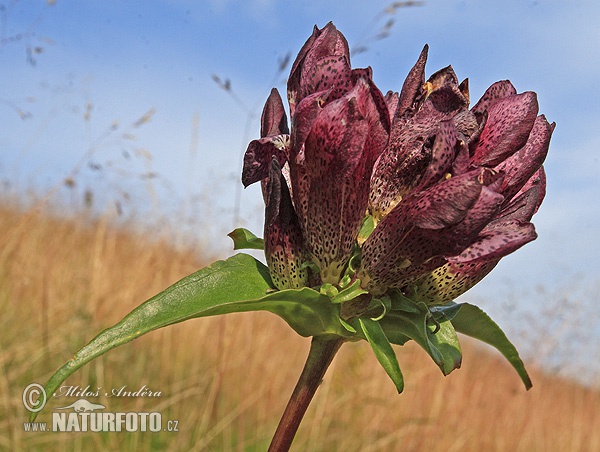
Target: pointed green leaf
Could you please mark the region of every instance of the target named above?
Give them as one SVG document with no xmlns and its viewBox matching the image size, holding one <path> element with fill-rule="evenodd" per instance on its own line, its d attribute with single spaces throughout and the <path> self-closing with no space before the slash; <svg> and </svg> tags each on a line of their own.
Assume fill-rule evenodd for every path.
<svg viewBox="0 0 600 452">
<path fill-rule="evenodd" d="M 264 250 L 264 240 L 260 238 L 255 235 L 250 231 L 244 228 L 238 228 L 228 234 L 229 237 L 233 240 L 234 244 L 234 250 L 245 249 L 253 249 Z"/>
<path fill-rule="evenodd" d="M 396 355 L 389 341 L 379 323 L 368 318 L 359 318 L 358 321 L 360 325 L 361 329 L 372 348 L 377 359 L 392 380 L 399 394 L 403 391 L 404 385 L 403 377 L 398 363 Z"/>
<path fill-rule="evenodd" d="M 331 305 L 328 298 L 309 288 L 279 291 L 273 291 L 268 268 L 251 256 L 244 254 L 238 254 L 228 259 L 216 262 L 177 282 L 162 292 L 148 300 L 128 314 L 118 323 L 102 332 L 75 354 L 73 358 L 55 373 L 46 385 L 46 393 L 51 394 L 70 375 L 83 365 L 113 348 L 126 343 L 144 334 L 162 327 L 194 318 L 237 312 L 263 310 L 271 312 L 281 317 L 302 336 L 315 336 L 333 334 L 344 336 L 352 335 L 339 322 L 339 305 Z M 32 420 L 37 415 L 32 412 Z"/>
<path fill-rule="evenodd" d="M 523 382 L 527 390 L 532 387 L 532 383 L 523 363 L 516 349 L 498 325 L 482 310 L 478 307 L 467 303 L 462 303 L 458 312 L 453 318 L 452 323 L 457 331 L 487 343 L 499 350 L 516 370 Z"/>
</svg>

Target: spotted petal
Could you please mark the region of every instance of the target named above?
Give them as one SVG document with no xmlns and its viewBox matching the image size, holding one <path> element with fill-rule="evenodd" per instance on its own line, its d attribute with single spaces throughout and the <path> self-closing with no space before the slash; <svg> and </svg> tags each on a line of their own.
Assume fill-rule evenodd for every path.
<svg viewBox="0 0 600 452">
<path fill-rule="evenodd" d="M 481 212 L 485 211 L 477 202 L 482 192 L 482 184 L 479 170 L 446 180 L 420 194 L 410 196 L 395 207 L 378 225 L 364 244 L 362 250 L 362 272 L 368 279 L 372 279 L 382 286 L 401 287 L 404 279 L 417 273 L 423 273 L 428 269 L 422 265 L 435 257 L 452 252 L 459 253 L 465 245 L 457 241 L 453 229 L 466 219 L 470 209 L 477 205 Z M 470 221 L 475 230 L 462 229 L 464 233 L 475 237 L 485 222 Z M 489 203 L 497 205 L 499 201 L 491 196 Z"/>
<path fill-rule="evenodd" d="M 551 137 L 555 124 L 549 124 L 544 115 L 540 115 L 536 119 L 526 144 L 522 148 L 498 165 L 495 169 L 507 173 L 501 190 L 507 200 L 512 199 L 532 176 L 540 167 L 545 159 L 548 151 Z"/>
<path fill-rule="evenodd" d="M 504 80 L 492 84 L 477 103 L 471 110 L 474 113 L 482 114 L 490 109 L 490 107 L 500 100 L 517 94 L 517 92 L 515 88 L 509 80 Z"/>
<path fill-rule="evenodd" d="M 432 184 L 438 182 L 449 170 L 453 162 L 456 155 L 457 131 L 453 120 L 448 120 L 441 123 L 434 142 L 431 153 L 431 160 L 420 183 L 420 189 L 426 188 Z"/>
<path fill-rule="evenodd" d="M 516 220 L 509 220 L 501 222 L 497 222 L 484 229 L 476 241 L 457 256 L 449 257 L 447 261 L 454 262 L 490 261 L 498 259 L 511 253 L 525 244 L 533 240 L 537 237 L 533 224 Z"/>
<path fill-rule="evenodd" d="M 439 130 L 441 123 L 452 119 L 459 112 L 467 109 L 467 101 L 456 84 L 445 83 L 440 86 L 431 84 L 432 90 L 418 111 L 409 120 L 396 116 L 392 125 L 388 145 L 376 163 L 371 180 L 371 190 L 369 208 L 372 214 L 378 219 L 384 217 L 407 194 L 418 185 L 422 178 L 424 170 L 430 164 L 432 151 L 426 147 L 429 138 L 434 136 Z M 454 80 L 449 71 L 440 74 L 433 79 L 436 83 L 440 80 Z"/>
<path fill-rule="evenodd" d="M 413 300 L 419 302 L 424 302 L 431 305 L 436 305 L 445 304 L 455 299 L 471 288 L 483 279 L 497 264 L 499 260 L 492 261 L 457 263 L 453 262 L 449 262 L 435 269 L 418 280 L 413 282 L 405 288 L 405 293 Z"/>
<path fill-rule="evenodd" d="M 503 98 L 489 108 L 487 121 L 475 148 L 472 162 L 476 165 L 495 166 L 517 151 L 525 145 L 536 119 L 538 110 L 537 95 L 531 91 Z"/>
<path fill-rule="evenodd" d="M 350 88 L 351 81 L 350 56 L 348 44 L 344 36 L 338 31 L 334 25 L 330 22 L 321 30 L 315 27 L 313 34 L 307 41 L 293 64 L 291 73 L 288 82 L 288 99 L 290 106 L 290 115 L 294 115 L 296 106 L 304 97 L 315 92 L 333 88 L 332 99 L 338 98 Z"/>
<path fill-rule="evenodd" d="M 375 159 L 387 142 L 386 129 L 381 129 L 380 110 L 372 95 L 372 88 L 367 80 L 359 79 L 353 89 L 341 98 L 325 104 L 315 120 L 304 145 L 304 159 L 291 159 L 290 164 L 294 189 L 294 201 L 307 242 L 314 260 L 321 270 L 321 276 L 324 282 L 337 282 L 341 272 L 349 258 L 367 206 L 369 176 Z"/>
<path fill-rule="evenodd" d="M 421 52 L 417 61 L 410 71 L 403 84 L 396 111 L 396 115 L 401 116 L 405 114 L 413 105 L 417 100 L 422 91 L 422 87 L 425 81 L 425 77 L 424 72 L 427 59 L 428 49 L 428 45 L 425 45 Z"/>
<path fill-rule="evenodd" d="M 281 169 L 276 158 L 271 163 L 265 197 L 266 202 L 265 219 L 265 255 L 273 283 L 279 290 L 305 287 L 308 280 L 307 269 L 302 265 L 306 259 L 301 232 L 297 217 L 293 207 L 288 187 L 285 179 L 281 173 Z"/>
<path fill-rule="evenodd" d="M 273 88 L 264 106 L 261 118 L 261 137 L 265 137 L 282 134 L 290 134 L 282 99 L 277 89 Z"/>
<path fill-rule="evenodd" d="M 289 135 L 283 133 L 282 135 L 270 136 L 251 141 L 249 144 L 244 157 L 242 176 L 242 182 L 245 187 L 268 177 L 271 160 L 275 157 L 282 166 L 288 159 L 290 150 L 289 145 Z"/>
</svg>

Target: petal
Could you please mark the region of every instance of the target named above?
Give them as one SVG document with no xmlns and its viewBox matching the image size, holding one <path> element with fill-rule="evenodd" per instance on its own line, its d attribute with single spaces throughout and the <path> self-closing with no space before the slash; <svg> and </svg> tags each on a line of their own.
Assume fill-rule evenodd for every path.
<svg viewBox="0 0 600 452">
<path fill-rule="evenodd" d="M 348 91 L 352 87 L 353 81 L 352 73 L 348 56 L 344 55 L 331 55 L 319 59 L 303 69 L 301 76 L 301 81 L 299 95 L 300 100 L 310 94 L 320 91 L 331 89 L 330 99 L 332 100 L 340 97 Z"/>
<path fill-rule="evenodd" d="M 271 160 L 275 157 L 279 162 L 281 166 L 286 162 L 289 156 L 290 149 L 289 145 L 290 141 L 289 135 L 283 135 L 271 136 L 251 141 L 249 144 L 244 156 L 242 176 L 242 182 L 245 188 L 253 183 L 264 179 L 268 176 Z"/>
<path fill-rule="evenodd" d="M 401 116 L 412 107 L 415 102 L 422 91 L 422 87 L 425 82 L 425 76 L 424 74 L 428 51 L 428 45 L 425 45 L 421 52 L 417 61 L 410 71 L 403 84 L 399 99 L 398 105 L 396 111 L 396 115 Z"/>
<path fill-rule="evenodd" d="M 283 134 L 289 134 L 289 130 L 286 116 L 282 100 L 277 89 L 273 88 L 263 109 L 261 120 L 261 137 Z"/>
<path fill-rule="evenodd" d="M 371 191 L 369 208 L 371 213 L 378 219 L 384 217 L 402 198 L 419 184 L 425 169 L 431 160 L 430 151 L 424 147 L 428 139 L 437 133 L 441 122 L 452 119 L 458 112 L 466 108 L 466 100 L 457 87 L 446 84 L 432 92 L 417 113 L 406 122 L 406 118 L 396 116 L 392 125 L 387 148 L 383 152 L 376 164 L 371 181 Z"/>
<path fill-rule="evenodd" d="M 540 198 L 540 192 L 542 188 L 538 185 L 534 185 L 528 190 L 513 198 L 511 202 L 502 208 L 500 215 L 498 217 L 498 221 L 505 221 L 510 219 L 514 219 L 522 221 L 530 221 L 538 206 L 538 201 Z"/>
<path fill-rule="evenodd" d="M 442 114 L 446 114 L 444 119 L 448 119 L 468 107 L 468 101 L 463 94 L 457 84 L 447 83 L 438 88 L 436 87 L 427 98 L 427 100 L 436 111 Z M 424 115 L 426 114 L 430 114 L 431 109 L 423 108 L 418 114 Z M 424 105 L 425 108 L 427 102 Z"/>
<path fill-rule="evenodd" d="M 343 34 L 338 31 L 330 21 L 321 31 L 315 26 L 312 36 L 307 40 L 293 64 L 290 76 L 288 80 L 288 99 L 290 106 L 290 114 L 293 118 L 296 105 L 307 95 L 319 90 L 324 90 L 337 84 L 350 75 L 350 54 L 348 44 Z M 336 91 L 334 98 L 339 97 Z M 341 71 L 339 74 L 333 71 Z"/>
<path fill-rule="evenodd" d="M 390 129 L 391 126 L 389 113 L 385 99 L 381 92 L 375 85 L 371 78 L 360 78 L 356 80 L 354 88 L 347 96 L 355 96 L 360 111 L 367 121 L 369 126 L 368 138 L 365 144 L 364 159 L 370 170 L 376 161 L 384 150 L 388 142 Z"/>
<path fill-rule="evenodd" d="M 510 96 L 500 100 L 489 108 L 487 121 L 475 148 L 472 163 L 478 165 L 495 166 L 525 145 L 536 119 L 538 108 L 537 97 L 534 92 L 526 92 L 521 94 Z"/>
<path fill-rule="evenodd" d="M 457 146 L 457 151 L 456 156 L 452 164 L 452 174 L 455 176 L 466 173 L 468 171 L 470 163 L 470 158 L 468 146 L 464 141 L 460 141 Z"/>
<path fill-rule="evenodd" d="M 390 118 L 394 118 L 397 108 L 398 110 L 399 102 L 399 94 L 390 90 L 386 94 L 384 98 L 387 106 L 388 107 L 389 115 Z"/>
<path fill-rule="evenodd" d="M 481 177 L 481 171 L 477 170 L 447 180 L 434 186 L 422 194 L 419 199 L 414 205 L 412 214 L 415 216 L 414 225 L 423 229 L 441 229 L 455 224 L 464 219 L 469 209 L 473 207 L 480 196 L 482 188 Z"/>
<path fill-rule="evenodd" d="M 465 142 L 469 142 L 479 132 L 480 126 L 476 116 L 470 110 L 465 110 L 460 112 L 454 117 L 454 121 L 456 128 L 459 133 L 459 138 Z"/>
<path fill-rule="evenodd" d="M 465 78 L 459 85 L 459 89 L 467 101 L 468 102 L 470 102 L 469 81 L 469 78 Z"/>
<path fill-rule="evenodd" d="M 437 71 L 428 78 L 427 84 L 431 86 L 427 89 L 434 90 L 444 85 L 449 84 L 454 86 L 458 86 L 458 79 L 451 65 Z"/>
<path fill-rule="evenodd" d="M 490 261 L 498 259 L 511 253 L 525 244 L 533 240 L 537 237 L 533 224 L 528 222 L 524 222 L 517 220 L 506 220 L 508 221 L 495 223 L 489 227 L 483 230 L 478 239 L 461 253 L 459 255 L 447 258 L 449 262 L 469 262 Z"/>
<path fill-rule="evenodd" d="M 445 304 L 455 299 L 471 288 L 484 278 L 496 265 L 499 260 L 494 261 L 457 263 L 451 262 L 436 268 L 425 276 L 407 286 L 405 292 L 407 296 L 415 301 L 434 305 Z"/>
<path fill-rule="evenodd" d="M 482 114 L 490 109 L 490 107 L 500 100 L 510 96 L 516 95 L 517 91 L 509 80 L 504 80 L 492 84 L 477 103 L 471 110 L 474 113 L 478 113 Z"/>
<path fill-rule="evenodd" d="M 415 267 L 420 273 L 425 270 L 420 266 L 431 258 L 446 253 L 455 246 L 453 238 L 448 241 L 448 230 L 443 230 L 459 223 L 467 216 L 469 210 L 476 202 L 481 194 L 482 186 L 479 180 L 479 170 L 442 182 L 417 195 L 411 195 L 398 204 L 377 226 L 362 246 L 362 272 L 380 284 L 397 287 L 402 285 L 402 278 L 412 273 Z"/>
<path fill-rule="evenodd" d="M 507 173 L 502 188 L 502 192 L 509 201 L 523 186 L 540 167 L 545 159 L 548 151 L 551 137 L 555 124 L 549 124 L 544 115 L 540 115 L 536 119 L 526 144 L 518 151 L 499 164 L 495 169 Z"/>
<path fill-rule="evenodd" d="M 544 169 L 542 165 L 531 177 L 524 185 L 516 196 L 518 197 L 523 193 L 527 191 L 531 188 L 535 186 L 539 187 L 536 204 L 535 208 L 533 213 L 535 214 L 539 208 L 545 196 L 546 192 L 546 177 Z"/>
<path fill-rule="evenodd" d="M 301 73 L 303 65 L 307 55 L 312 48 L 317 38 L 321 35 L 322 32 L 315 24 L 312 35 L 307 40 L 302 47 L 294 62 L 293 62 L 290 74 L 287 84 L 287 95 L 290 108 L 290 114 L 293 118 L 296 105 L 301 99 L 299 98 Z"/>
<path fill-rule="evenodd" d="M 340 275 L 348 260 L 356 239 L 357 233 L 365 213 L 367 203 L 369 175 L 371 171 L 364 151 L 369 132 L 369 123 L 360 111 L 358 97 L 369 94 L 368 84 L 357 85 L 354 97 L 346 96 L 326 104 L 315 120 L 305 143 L 304 162 L 290 161 L 294 184 L 294 199 L 304 233 L 314 261 L 320 268 L 323 282 L 338 282 Z"/>
<path fill-rule="evenodd" d="M 480 195 L 477 200 L 469 210 L 461 222 L 447 231 L 442 235 L 449 244 L 446 254 L 460 252 L 474 240 L 484 227 L 490 223 L 498 213 L 504 200 L 502 195 L 483 185 Z"/>
<path fill-rule="evenodd" d="M 429 162 L 429 157 L 423 147 L 423 142 L 416 139 L 407 143 L 400 143 L 396 145 L 388 145 L 375 164 L 371 180 L 369 203 L 369 211 L 378 221 L 384 217 L 410 192 L 417 186 Z"/>
<path fill-rule="evenodd" d="M 298 105 L 292 120 L 291 149 L 291 157 L 293 161 L 304 160 L 304 145 L 307 138 L 318 115 L 322 110 L 324 105 L 328 99 L 331 90 L 326 90 L 320 92 L 314 93 L 302 99 Z"/>
<path fill-rule="evenodd" d="M 298 288 L 307 285 L 308 277 L 307 270 L 303 266 L 305 256 L 301 232 L 297 217 L 292 204 L 287 184 L 281 173 L 281 169 L 277 160 L 273 158 L 270 168 L 265 197 L 266 201 L 265 222 L 265 255 L 272 279 L 276 287 L 280 290 Z"/>
<path fill-rule="evenodd" d="M 442 122 L 436 135 L 432 150 L 431 160 L 421 181 L 419 187 L 423 189 L 439 181 L 441 177 L 445 175 L 450 169 L 456 155 L 457 131 L 453 120 L 450 120 Z"/>
</svg>

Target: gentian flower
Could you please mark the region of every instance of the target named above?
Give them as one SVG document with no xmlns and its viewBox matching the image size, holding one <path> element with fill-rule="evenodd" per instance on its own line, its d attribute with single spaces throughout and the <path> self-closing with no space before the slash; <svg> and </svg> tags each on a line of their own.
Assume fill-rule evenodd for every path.
<svg viewBox="0 0 600 452">
<path fill-rule="evenodd" d="M 425 79 L 425 66 L 428 49 L 426 45 L 399 93 L 389 92 L 384 96 L 374 84 L 371 69 L 351 69 L 348 45 L 343 35 L 330 23 L 322 29 L 315 28 L 294 62 L 288 82 L 288 100 L 292 126 L 289 132 L 282 100 L 274 89 L 264 107 L 260 139 L 251 142 L 246 153 L 242 179 L 245 186 L 262 180 L 266 201 L 265 250 L 272 279 L 279 289 L 339 283 L 344 275 L 360 280 L 361 287 L 377 297 L 395 289 L 414 300 L 438 305 L 452 300 L 482 279 L 504 256 L 537 237 L 531 221 L 545 194 L 545 178 L 542 165 L 554 126 L 539 111 L 535 92 L 518 93 L 509 81 L 495 82 L 471 109 L 467 79 L 460 82 L 450 65 Z M 361 225 L 370 223 L 374 230 L 361 233 Z M 357 268 L 348 268 L 351 257 L 357 256 Z"/>
<path fill-rule="evenodd" d="M 366 340 L 398 391 L 403 391 L 404 381 L 393 347 L 414 339 L 432 358 L 445 375 L 460 367 L 462 358 L 457 332 L 471 335 L 496 347 L 509 360 L 528 389 L 532 384 L 517 351 L 495 323 L 478 306 L 451 302 L 487 275 L 502 258 L 537 237 L 531 220 L 544 198 L 546 181 L 543 166 L 554 127 L 539 111 L 535 92 L 518 93 L 509 81 L 496 82 L 471 109 L 468 80 L 460 82 L 450 65 L 424 79 L 428 48 L 424 48 L 399 92 L 382 93 L 373 81 L 371 68 L 352 69 L 347 39 L 330 23 L 320 30 L 316 26 L 292 66 L 287 88 L 291 128 L 280 93 L 273 88 L 262 112 L 260 137 L 248 145 L 241 179 L 245 186 L 260 181 L 265 202 L 264 241 L 242 228 L 230 232 L 235 248 L 264 248 L 268 267 L 243 252 L 198 270 L 143 303 L 115 325 L 103 331 L 54 374 L 44 388 L 51 395 L 70 374 L 94 358 L 145 333 L 192 318 L 231 313 L 264 310 L 277 314 L 302 336 L 313 336 L 305 365 L 268 450 L 288 451 L 296 430 L 333 357 L 345 341 Z M 31 422 L 39 410 L 32 409 Z"/>
</svg>

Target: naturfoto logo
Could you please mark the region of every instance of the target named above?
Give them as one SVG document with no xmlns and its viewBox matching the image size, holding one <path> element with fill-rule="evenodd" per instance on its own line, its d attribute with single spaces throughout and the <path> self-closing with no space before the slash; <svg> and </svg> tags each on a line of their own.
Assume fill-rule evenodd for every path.
<svg viewBox="0 0 600 452">
<path fill-rule="evenodd" d="M 129 432 L 144 431 L 156 432 L 164 430 L 174 432 L 178 431 L 178 420 L 168 420 L 163 428 L 162 413 L 154 412 L 111 412 L 101 411 L 106 408 L 103 404 L 94 403 L 84 398 L 80 398 L 68 405 L 54 408 L 54 410 L 61 410 L 52 413 L 51 431 L 58 432 L 116 432 L 125 431 Z M 47 403 L 47 396 L 43 387 L 34 383 L 25 388 L 23 395 L 23 401 L 25 408 L 32 412 L 37 412 Z M 108 397 L 161 397 L 161 391 L 152 391 L 144 385 L 136 391 L 128 391 L 126 386 L 119 388 L 114 388 L 103 393 Z M 89 385 L 85 387 L 73 386 L 62 386 L 57 392 L 53 393 L 53 397 L 98 397 L 101 393 L 101 387 L 92 392 Z M 26 422 L 23 430 L 30 432 L 41 432 L 50 430 L 48 424 L 43 422 Z"/>
</svg>

